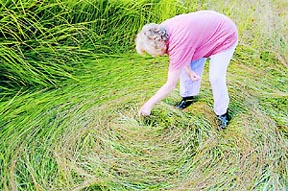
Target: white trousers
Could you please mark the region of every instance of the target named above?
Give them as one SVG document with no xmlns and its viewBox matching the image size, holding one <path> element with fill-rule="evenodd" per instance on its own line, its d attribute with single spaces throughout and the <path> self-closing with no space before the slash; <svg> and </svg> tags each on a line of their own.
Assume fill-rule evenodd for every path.
<svg viewBox="0 0 288 191">
<path fill-rule="evenodd" d="M 214 100 L 214 111 L 216 115 L 220 115 L 225 114 L 228 108 L 229 102 L 229 98 L 228 91 L 226 83 L 226 75 L 228 66 L 237 45 L 237 42 L 234 46 L 227 50 L 219 53 L 210 57 L 209 74 L 209 79 L 212 89 L 213 96 Z M 207 58 L 203 58 L 198 60 L 190 62 L 191 69 L 200 76 L 200 80 L 196 81 L 192 81 L 187 74 L 187 72 L 183 69 L 180 76 L 180 93 L 181 97 L 195 96 L 199 94 L 200 90 L 202 76 L 206 59 Z"/>
</svg>

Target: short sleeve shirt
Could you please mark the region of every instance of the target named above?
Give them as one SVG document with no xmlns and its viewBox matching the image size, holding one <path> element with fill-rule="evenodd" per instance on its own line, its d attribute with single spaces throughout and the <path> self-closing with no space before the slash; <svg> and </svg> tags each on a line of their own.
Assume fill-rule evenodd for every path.
<svg viewBox="0 0 288 191">
<path fill-rule="evenodd" d="M 162 26 L 166 29 L 168 34 L 167 46 L 167 53 L 169 57 L 170 62 L 169 67 L 169 71 L 180 69 L 194 60 L 197 60 L 201 58 L 207 58 L 218 53 L 226 50 L 233 46 L 237 42 L 238 38 L 238 34 L 236 25 L 229 18 L 222 14 L 212 11 L 200 11 L 186 14 L 179 15 L 169 19 L 160 24 Z"/>
</svg>

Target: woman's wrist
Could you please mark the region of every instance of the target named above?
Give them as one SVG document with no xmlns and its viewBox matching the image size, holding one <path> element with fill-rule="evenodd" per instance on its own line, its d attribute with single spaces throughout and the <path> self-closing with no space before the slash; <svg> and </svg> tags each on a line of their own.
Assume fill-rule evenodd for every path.
<svg viewBox="0 0 288 191">
<path fill-rule="evenodd" d="M 144 105 L 145 107 L 149 107 L 151 108 L 157 103 L 154 103 L 153 97 L 155 96 L 151 97 Z"/>
</svg>

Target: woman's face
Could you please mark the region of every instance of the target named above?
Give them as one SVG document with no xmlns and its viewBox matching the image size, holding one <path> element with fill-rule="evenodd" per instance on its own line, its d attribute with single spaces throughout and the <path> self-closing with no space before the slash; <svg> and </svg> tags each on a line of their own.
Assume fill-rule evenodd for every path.
<svg viewBox="0 0 288 191">
<path fill-rule="evenodd" d="M 166 48 L 163 48 L 163 49 L 155 51 L 151 51 L 151 53 L 149 50 L 145 51 L 153 57 L 162 56 L 166 53 Z"/>
</svg>

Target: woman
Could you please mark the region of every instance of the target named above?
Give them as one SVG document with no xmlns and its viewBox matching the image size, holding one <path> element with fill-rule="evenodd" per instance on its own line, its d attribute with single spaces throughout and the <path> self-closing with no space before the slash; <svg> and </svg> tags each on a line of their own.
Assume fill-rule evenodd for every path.
<svg viewBox="0 0 288 191">
<path fill-rule="evenodd" d="M 232 57 L 238 41 L 238 34 L 236 25 L 230 19 L 224 15 L 213 11 L 199 11 L 191 13 L 179 15 L 169 19 L 160 24 L 153 23 L 145 25 L 137 35 L 136 40 L 136 49 L 138 53 L 142 54 L 146 52 L 154 57 L 166 54 L 169 56 L 169 66 L 167 82 L 143 105 L 139 112 L 140 115 L 146 116 L 150 115 L 152 107 L 170 93 L 176 86 L 180 78 L 180 94 L 183 98 L 177 107 L 183 109 L 189 106 L 193 102 L 193 97 L 199 94 L 202 75 L 206 59 L 210 57 L 209 78 L 212 88 L 214 103 L 214 111 L 218 118 L 219 126 L 224 129 L 228 123 L 228 110 L 229 98 L 226 83 L 226 76 L 227 68 Z"/>
</svg>

